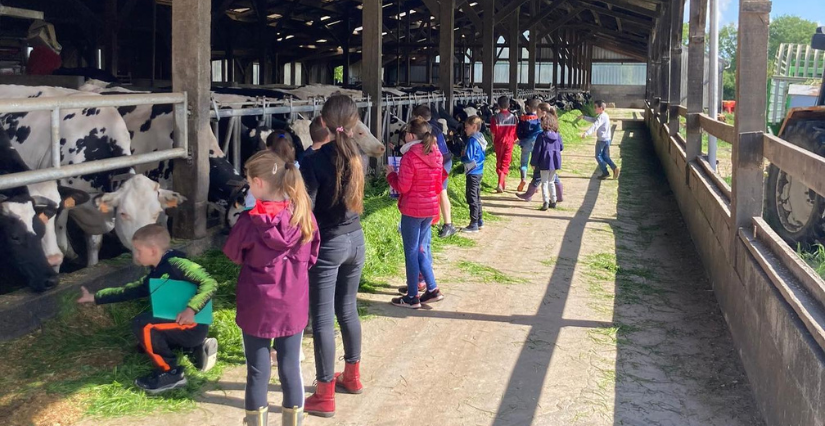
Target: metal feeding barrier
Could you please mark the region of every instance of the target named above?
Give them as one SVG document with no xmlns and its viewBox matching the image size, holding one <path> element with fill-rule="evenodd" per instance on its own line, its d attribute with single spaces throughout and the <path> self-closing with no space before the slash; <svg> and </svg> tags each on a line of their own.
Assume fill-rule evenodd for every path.
<svg viewBox="0 0 825 426">
<path fill-rule="evenodd" d="M 311 119 L 318 115 L 323 107 L 324 98 L 315 98 L 306 100 L 282 99 L 277 100 L 263 97 L 259 97 L 247 102 L 237 102 L 223 103 L 213 100 L 211 114 L 213 134 L 220 140 L 220 119 L 229 118 L 224 134 L 222 149 L 226 152 L 231 151 L 234 168 L 240 170 L 242 117 L 258 117 L 259 122 L 272 128 L 272 115 L 283 115 L 287 117 L 287 121 L 291 122 L 299 115 L 307 113 Z M 423 104 L 428 105 L 435 111 L 446 109 L 447 98 L 441 93 L 428 93 L 424 94 L 411 94 L 404 96 L 387 96 L 382 98 L 382 140 L 388 140 L 389 120 L 391 116 L 404 117 L 404 122 L 408 122 L 411 117 L 412 107 Z M 368 96 L 354 99 L 358 107 L 362 112 L 362 121 L 369 127 L 371 123 L 371 110 L 374 104 Z M 486 102 L 486 96 L 482 93 L 459 93 L 454 94 L 454 103 L 467 102 Z"/>
<path fill-rule="evenodd" d="M 0 114 L 42 111 L 50 111 L 51 145 L 51 153 L 52 167 L 43 169 L 8 174 L 0 176 L 0 189 L 7 189 L 42 182 L 114 170 L 143 164 L 188 157 L 186 108 L 187 98 L 186 93 L 166 93 L 164 94 L 139 94 L 100 96 L 81 96 L 42 98 L 8 99 L 0 100 Z M 61 165 L 60 134 L 61 112 L 74 109 L 150 105 L 156 104 L 172 104 L 174 108 L 174 119 L 173 148 L 137 155 L 129 155 L 68 165 Z"/>
</svg>

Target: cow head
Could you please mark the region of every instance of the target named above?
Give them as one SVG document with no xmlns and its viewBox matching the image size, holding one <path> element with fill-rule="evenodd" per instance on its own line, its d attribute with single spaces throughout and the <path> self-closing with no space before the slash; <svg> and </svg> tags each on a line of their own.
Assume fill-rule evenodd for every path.
<svg viewBox="0 0 825 426">
<path fill-rule="evenodd" d="M 165 209 L 177 207 L 181 203 L 186 201 L 185 197 L 176 192 L 162 189 L 158 183 L 142 175 L 136 175 L 124 183 L 117 191 L 98 195 L 94 200 L 95 206 L 103 213 L 114 213 L 115 223 L 115 230 L 122 244 L 129 249 L 132 249 L 132 237 L 137 230 L 147 225 L 157 223 Z"/>
<path fill-rule="evenodd" d="M 353 139 L 363 153 L 368 156 L 378 158 L 384 154 L 385 148 L 383 144 L 371 133 L 369 128 L 361 121 L 359 120 L 353 130 Z"/>
<path fill-rule="evenodd" d="M 0 257 L 4 263 L 11 265 L 14 271 L 19 273 L 33 291 L 41 292 L 58 285 L 57 273 L 51 268 L 42 248 L 41 240 L 45 232 L 45 224 L 49 218 L 50 213 L 52 217 L 56 213 L 57 205 L 53 205 L 48 212 L 45 207 L 49 204 L 42 201 L 35 201 L 27 195 L 21 195 L 11 198 L 0 194 Z"/>
<path fill-rule="evenodd" d="M 62 210 L 70 210 L 88 201 L 91 197 L 84 191 L 57 185 L 54 181 L 41 182 L 27 186 L 34 202 L 35 210 L 39 219 L 45 224 L 45 230 L 42 239 L 42 248 L 50 266 L 58 273 L 62 264 L 64 256 L 58 245 L 55 224 L 55 216 Z"/>
</svg>

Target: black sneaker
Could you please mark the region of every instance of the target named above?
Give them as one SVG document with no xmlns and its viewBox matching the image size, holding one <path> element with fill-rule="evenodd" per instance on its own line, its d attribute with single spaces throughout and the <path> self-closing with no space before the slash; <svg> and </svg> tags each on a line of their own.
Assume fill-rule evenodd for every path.
<svg viewBox="0 0 825 426">
<path fill-rule="evenodd" d="M 607 173 L 606 173 L 599 176 L 598 177 L 599 180 L 604 180 L 609 178 L 611 176 Z"/>
<path fill-rule="evenodd" d="M 447 224 L 443 225 L 438 235 L 439 238 L 446 238 L 451 236 L 457 233 L 458 232 L 456 228 L 451 224 Z"/>
<path fill-rule="evenodd" d="M 205 372 L 211 370 L 216 363 L 218 346 L 218 341 L 214 338 L 208 338 L 199 346 L 193 349 L 193 365 L 200 371 Z"/>
<path fill-rule="evenodd" d="M 392 304 L 396 306 L 417 309 L 421 307 L 420 299 L 418 297 L 410 298 L 407 296 L 401 296 L 403 297 L 393 298 L 391 301 Z"/>
<path fill-rule="evenodd" d="M 433 291 L 426 291 L 420 298 L 420 303 L 424 304 L 429 303 L 440 301 L 444 299 L 444 294 L 437 288 Z"/>
<path fill-rule="evenodd" d="M 149 394 L 154 395 L 175 389 L 181 388 L 187 386 L 187 381 L 181 368 L 179 368 L 164 372 L 156 371 L 149 375 L 135 380 L 135 385 Z"/>
<path fill-rule="evenodd" d="M 541 211 L 545 211 L 548 210 L 549 206 L 549 204 L 548 202 L 544 202 L 540 208 Z"/>
<path fill-rule="evenodd" d="M 549 208 L 554 209 L 557 207 L 557 202 L 550 202 L 548 206 Z"/>
<path fill-rule="evenodd" d="M 483 229 L 484 225 L 484 223 L 483 219 L 479 219 L 478 226 L 479 230 Z"/>
<path fill-rule="evenodd" d="M 470 225 L 462 229 L 462 232 L 469 233 L 474 233 L 478 232 L 480 228 L 477 223 L 471 223 Z"/>
<path fill-rule="evenodd" d="M 419 282 L 418 287 L 418 293 L 420 294 L 426 291 L 426 284 L 423 282 Z M 408 287 L 406 286 L 399 286 L 398 289 L 399 294 L 406 295 L 407 295 L 408 291 Z"/>
</svg>

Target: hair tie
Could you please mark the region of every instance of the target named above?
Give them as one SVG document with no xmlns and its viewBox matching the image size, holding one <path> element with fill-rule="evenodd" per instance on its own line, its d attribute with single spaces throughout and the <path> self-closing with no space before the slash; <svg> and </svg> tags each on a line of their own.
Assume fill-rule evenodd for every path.
<svg viewBox="0 0 825 426">
<path fill-rule="evenodd" d="M 274 176 L 277 172 L 278 170 L 278 165 L 276 162 L 273 166 L 272 173 Z"/>
<path fill-rule="evenodd" d="M 281 133 L 277 135 L 280 138 L 284 138 L 284 139 L 286 138 L 286 134 L 282 133 Z"/>
<path fill-rule="evenodd" d="M 342 133 L 345 131 L 344 127 L 340 126 L 342 127 L 337 127 L 336 130 L 337 132 Z"/>
</svg>

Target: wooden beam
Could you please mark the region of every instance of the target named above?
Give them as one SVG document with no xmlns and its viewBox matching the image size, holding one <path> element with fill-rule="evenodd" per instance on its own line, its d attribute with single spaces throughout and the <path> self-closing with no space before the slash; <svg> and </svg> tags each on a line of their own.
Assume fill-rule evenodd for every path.
<svg viewBox="0 0 825 426">
<path fill-rule="evenodd" d="M 495 58 L 495 25 L 494 21 L 495 5 L 495 0 L 481 0 L 484 7 L 484 23 L 482 31 L 483 43 L 482 59 L 483 67 L 483 73 L 482 86 L 490 104 L 494 103 L 493 102 L 494 72 Z"/>
<path fill-rule="evenodd" d="M 679 132 L 680 120 L 678 109 L 681 103 L 682 61 L 682 35 L 684 8 L 677 4 L 678 7 L 672 7 L 670 17 L 671 22 L 670 29 L 671 48 L 670 91 L 670 110 L 668 114 L 670 135 L 675 137 Z"/>
<path fill-rule="evenodd" d="M 698 114 L 703 113 L 704 95 L 704 72 L 705 50 L 705 33 L 707 13 L 707 0 L 691 0 L 690 5 L 689 43 L 688 74 L 688 96 L 687 105 L 688 111 L 686 149 L 686 162 L 691 162 L 700 155 L 702 139 Z"/>
<path fill-rule="evenodd" d="M 467 5 L 461 6 L 460 10 L 464 13 L 466 17 L 470 19 L 475 29 L 475 33 L 481 33 L 484 26 L 481 18 L 472 6 Z"/>
<path fill-rule="evenodd" d="M 455 16 L 454 0 L 441 0 L 440 9 L 440 30 L 439 34 L 440 48 L 439 84 L 446 98 L 446 107 L 449 114 L 452 114 L 453 94 L 453 89 L 455 78 L 455 31 L 451 31 L 454 26 Z"/>
<path fill-rule="evenodd" d="M 190 157 L 187 159 L 175 160 L 173 175 L 174 189 L 186 197 L 187 201 L 179 205 L 175 210 L 175 218 L 173 222 L 173 233 L 176 237 L 191 239 L 206 237 L 206 218 L 209 184 L 209 160 L 210 138 L 215 139 L 211 133 L 209 112 L 211 81 L 210 75 L 211 65 L 211 3 L 198 0 L 175 0 L 172 5 L 172 65 L 173 91 L 187 92 L 188 112 L 187 126 Z"/>
<path fill-rule="evenodd" d="M 3 16 L 16 18 L 36 20 L 44 20 L 44 14 L 42 11 L 38 11 L 6 6 L 0 5 L 0 16 Z"/>
<path fill-rule="evenodd" d="M 619 39 L 623 39 L 634 42 L 644 42 L 648 40 L 648 38 L 626 32 L 621 32 L 607 28 L 598 26 L 591 24 L 582 22 L 578 22 L 570 26 L 570 28 L 575 29 L 580 29 L 589 30 L 594 33 L 599 33 L 611 35 Z"/>
<path fill-rule="evenodd" d="M 529 58 L 528 65 L 528 88 L 531 90 L 535 90 L 536 84 L 536 74 L 535 70 L 537 55 L 539 51 L 537 48 L 538 38 L 539 38 L 537 33 L 536 28 L 529 28 L 530 34 L 528 49 Z M 530 15 L 535 17 L 540 0 L 533 0 L 530 5 Z"/>
<path fill-rule="evenodd" d="M 600 6 L 591 1 L 585 0 L 582 3 L 586 3 L 588 10 L 604 15 L 622 19 L 626 22 L 636 23 L 647 28 L 652 28 L 654 24 L 653 18 L 649 19 L 645 19 L 617 11 L 613 9 Z"/>
<path fill-rule="evenodd" d="M 435 16 L 437 21 L 439 19 L 440 15 L 439 9 L 440 7 L 438 0 L 422 0 L 423 2 L 426 6 L 431 16 Z"/>
<path fill-rule="evenodd" d="M 383 17 L 381 0 L 363 0 L 362 18 L 363 36 L 361 71 L 362 77 L 362 87 L 365 94 L 369 95 L 373 104 L 371 109 L 370 126 L 371 132 L 379 138 L 383 135 L 381 107 L 382 99 L 382 86 L 383 76 L 381 72 L 382 68 L 382 29 Z"/>
<path fill-rule="evenodd" d="M 764 91 L 767 84 L 767 52 L 771 5 L 771 1 L 740 1 L 738 28 L 741 34 L 747 34 L 747 37 L 738 37 L 737 44 L 736 94 L 737 114 L 735 126 L 739 139 L 732 149 L 732 157 L 731 214 L 734 221 L 735 229 L 746 226 L 750 223 L 753 217 L 761 217 L 763 201 L 763 143 L 757 135 L 765 130 L 766 110 L 766 98 Z"/>
<path fill-rule="evenodd" d="M 577 17 L 581 12 L 585 10 L 585 6 L 580 6 L 575 9 L 560 19 L 553 22 L 553 26 L 546 29 L 548 33 L 555 31 L 559 29 L 567 23 Z"/>
<path fill-rule="evenodd" d="M 519 26 L 519 17 L 520 13 L 515 13 L 511 15 L 509 42 L 509 87 L 514 96 L 515 96 L 518 90 L 519 76 L 519 60 L 521 49 L 519 44 L 521 32 Z"/>
<path fill-rule="evenodd" d="M 538 15 L 532 17 L 524 26 L 526 28 L 532 28 L 536 25 L 543 22 L 557 9 L 561 6 L 565 4 L 568 0 L 554 0 L 554 2 L 548 6 L 542 8 Z M 550 32 L 548 30 L 545 34 Z"/>
<path fill-rule="evenodd" d="M 496 25 L 500 25 L 506 22 L 506 18 L 510 16 L 511 14 L 519 12 L 521 6 L 527 3 L 532 0 L 511 0 L 511 3 L 508 4 L 496 13 L 495 20 Z"/>
</svg>

